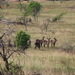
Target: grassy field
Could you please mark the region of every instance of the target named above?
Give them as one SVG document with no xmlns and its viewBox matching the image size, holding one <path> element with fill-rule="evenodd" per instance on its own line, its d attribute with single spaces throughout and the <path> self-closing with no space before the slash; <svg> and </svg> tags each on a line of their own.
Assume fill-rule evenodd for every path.
<svg viewBox="0 0 75 75">
<path fill-rule="evenodd" d="M 75 1 L 61 1 L 63 2 L 58 1 L 52 2 L 53 1 L 48 1 L 46 2 L 41 2 L 41 3 L 43 6 L 42 10 L 38 18 L 38 22 L 34 22 L 34 20 L 33 20 L 33 24 L 28 24 L 27 29 L 27 31 L 26 31 L 24 26 L 22 25 L 10 25 L 10 28 L 17 32 L 21 30 L 25 31 L 26 33 L 30 34 L 31 38 L 32 44 L 31 48 L 28 48 L 26 51 L 26 55 L 18 55 L 14 54 L 9 60 L 9 62 L 12 61 L 14 61 L 15 64 L 19 64 L 19 65 L 23 66 L 23 70 L 24 70 L 26 75 L 30 75 L 34 73 L 37 75 L 75 75 L 75 48 L 72 53 L 68 53 L 64 51 L 60 50 L 60 47 L 66 43 L 71 44 L 69 45 L 74 46 L 75 44 L 75 7 L 73 8 L 71 7 L 75 6 Z M 45 40 L 47 37 L 53 39 L 54 37 L 58 39 L 57 40 L 56 46 L 57 47 L 53 48 L 50 46 L 49 48 L 45 47 L 47 48 L 41 47 L 40 51 L 39 49 L 34 50 L 36 49 L 34 49 L 34 44 L 36 39 L 40 39 L 44 36 L 46 37 Z M 22 15 L 18 9 L 14 8 L 9 9 L 7 8 L 5 9 L 4 7 L 3 11 L 1 8 L 0 11 L 6 16 L 3 16 L 7 19 L 11 19 L 9 20 L 14 21 Z M 43 33 L 41 33 L 41 29 L 40 28 L 43 21 L 43 20 L 47 18 L 48 17 L 49 17 L 51 21 L 48 27 L 47 33 L 44 29 Z M 66 12 L 68 13 L 64 15 L 60 20 L 56 22 L 52 22 L 52 18 L 56 16 L 57 15 L 61 14 L 62 12 Z M 6 24 L 2 23 L 0 23 L 0 27 L 1 29 L 5 29 L 9 27 Z M 0 30 L 0 36 L 2 33 L 6 30 Z M 13 33 L 11 37 L 10 35 L 10 39 L 12 36 L 14 37 L 16 33 Z M 2 64 L 2 59 L 0 59 L 0 64 Z M 6 38 L 9 38 L 5 36 L 3 39 L 6 40 Z M 33 19 L 33 17 L 31 15 L 30 17 Z M 36 74 L 36 73 L 40 73 L 38 74 Z"/>
</svg>

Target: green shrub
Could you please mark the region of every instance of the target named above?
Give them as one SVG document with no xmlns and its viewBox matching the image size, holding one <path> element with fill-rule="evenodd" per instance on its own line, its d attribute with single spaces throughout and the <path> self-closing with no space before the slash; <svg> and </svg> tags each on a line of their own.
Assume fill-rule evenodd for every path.
<svg viewBox="0 0 75 75">
<path fill-rule="evenodd" d="M 61 19 L 63 15 L 67 14 L 64 12 L 56 16 L 51 20 L 54 22 L 55 22 Z"/>
<path fill-rule="evenodd" d="M 5 6 L 6 4 L 6 7 L 8 7 L 10 6 L 10 4 L 6 2 Z"/>
<path fill-rule="evenodd" d="M 30 35 L 27 34 L 23 31 L 19 31 L 16 36 L 15 39 L 16 44 L 17 48 L 24 50 L 28 48 L 29 46 L 28 40 L 30 39 Z"/>
<path fill-rule="evenodd" d="M 16 64 L 15 66 L 15 64 L 11 64 L 9 63 L 10 70 L 8 72 L 5 68 L 1 68 L 0 66 L 0 75 L 25 75 L 24 72 L 22 68 L 22 66 Z"/>
</svg>

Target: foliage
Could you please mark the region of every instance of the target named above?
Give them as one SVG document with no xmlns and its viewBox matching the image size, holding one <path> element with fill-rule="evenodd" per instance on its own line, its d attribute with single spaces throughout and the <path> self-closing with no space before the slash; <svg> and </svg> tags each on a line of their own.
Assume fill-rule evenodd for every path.
<svg viewBox="0 0 75 75">
<path fill-rule="evenodd" d="M 0 11 L 0 19 L 1 21 L 4 16 L 2 15 L 5 13 Z"/>
<path fill-rule="evenodd" d="M 22 8 L 25 12 L 27 10 L 28 4 L 22 3 Z"/>
<path fill-rule="evenodd" d="M 24 15 L 22 16 L 28 16 L 30 13 L 28 7 L 24 7 L 25 12 L 21 13 Z"/>
<path fill-rule="evenodd" d="M 11 64 L 10 67 L 10 73 L 14 74 L 13 75 L 18 74 L 22 75 L 20 74 L 24 73 L 22 70 L 22 66 L 20 66 L 16 64 L 17 65 Z"/>
<path fill-rule="evenodd" d="M 16 36 L 15 38 L 16 46 L 20 49 L 24 50 L 28 48 L 29 44 L 28 43 L 29 38 L 30 40 L 30 35 L 27 34 L 23 31 L 19 31 Z"/>
<path fill-rule="evenodd" d="M 23 70 L 22 67 L 23 66 L 20 66 L 16 64 L 16 65 L 11 62 L 9 63 L 10 69 L 9 71 L 4 68 L 0 67 L 0 75 L 25 75 Z M 13 64 L 10 64 L 11 63 Z"/>
<path fill-rule="evenodd" d="M 40 3 L 33 1 L 32 0 L 29 4 L 27 9 L 28 9 L 32 16 L 33 15 L 35 18 L 37 16 L 41 9 L 41 7 L 42 7 Z"/>
<path fill-rule="evenodd" d="M 20 3 L 16 4 L 16 7 L 21 10 L 25 12 L 28 11 L 29 7 L 28 9 L 28 4 L 23 3 L 19 2 Z"/>
<path fill-rule="evenodd" d="M 22 11 L 22 3 L 21 2 L 17 4 L 17 8 L 21 11 Z"/>
<path fill-rule="evenodd" d="M 55 22 L 61 19 L 63 15 L 67 14 L 64 12 L 62 12 L 62 13 L 56 16 L 51 20 L 54 22 Z"/>
<path fill-rule="evenodd" d="M 27 4 L 21 3 L 22 5 L 22 9 L 23 11 L 22 15 L 19 19 L 20 22 L 21 20 L 26 27 L 27 22 L 27 18 L 29 15 L 30 14 Z M 19 5 L 19 7 L 20 7 L 20 6 Z"/>
<path fill-rule="evenodd" d="M 28 4 L 23 3 L 19 2 L 20 3 L 16 4 L 16 6 L 19 10 L 20 8 L 20 11 L 25 11 L 23 12 L 27 11 Z"/>
<path fill-rule="evenodd" d="M 29 14 L 29 13 L 30 12 L 26 11 L 22 13 L 22 15 L 18 20 L 23 22 L 23 23 L 26 27 L 27 22 L 27 18 Z"/>
<path fill-rule="evenodd" d="M 3 18 L 2 14 L 1 16 L 0 14 L 0 20 Z"/>
<path fill-rule="evenodd" d="M 10 4 L 6 2 L 6 7 L 9 7 L 10 5 Z"/>
</svg>

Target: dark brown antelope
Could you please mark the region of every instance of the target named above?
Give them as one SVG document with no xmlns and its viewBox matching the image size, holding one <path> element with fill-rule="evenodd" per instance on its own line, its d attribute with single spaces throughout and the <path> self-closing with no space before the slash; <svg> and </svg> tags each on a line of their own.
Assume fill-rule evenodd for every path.
<svg viewBox="0 0 75 75">
<path fill-rule="evenodd" d="M 35 45 L 35 49 L 38 48 L 40 49 L 40 43 L 39 39 L 36 39 Z"/>
<path fill-rule="evenodd" d="M 38 39 L 40 43 L 41 48 L 44 41 L 45 35 L 44 38 L 43 36 L 41 40 L 39 39 Z"/>
<path fill-rule="evenodd" d="M 55 37 L 54 40 L 51 40 L 51 47 L 55 47 L 55 46 L 57 39 Z"/>
<path fill-rule="evenodd" d="M 0 4 L 0 9 L 2 9 L 2 6 Z"/>
<path fill-rule="evenodd" d="M 44 40 L 44 48 L 45 46 L 46 44 L 49 49 L 50 39 L 52 38 L 48 38 L 47 37 L 48 41 Z"/>
<path fill-rule="evenodd" d="M 40 50 L 40 46 L 41 48 L 44 41 L 45 36 L 43 37 L 41 38 L 43 39 L 36 39 L 35 46 L 35 50 L 36 48 L 37 46 Z"/>
</svg>

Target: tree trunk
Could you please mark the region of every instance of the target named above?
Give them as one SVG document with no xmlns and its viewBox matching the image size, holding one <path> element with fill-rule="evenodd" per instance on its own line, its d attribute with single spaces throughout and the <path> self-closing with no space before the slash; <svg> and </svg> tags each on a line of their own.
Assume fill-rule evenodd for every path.
<svg viewBox="0 0 75 75">
<path fill-rule="evenodd" d="M 32 16 L 34 17 L 34 21 L 38 21 L 38 16 L 39 15 L 35 14 Z"/>
<path fill-rule="evenodd" d="M 8 71 L 9 71 L 9 67 L 8 58 L 6 56 L 4 44 L 2 44 L 2 48 L 3 52 L 2 58 L 5 63 L 5 66 Z"/>
<path fill-rule="evenodd" d="M 22 5 L 20 1 L 20 10 L 22 13 Z"/>
<path fill-rule="evenodd" d="M 25 25 L 25 29 L 27 32 L 27 19 L 25 15 L 23 19 L 23 24 Z"/>
<path fill-rule="evenodd" d="M 4 53 L 3 58 L 2 56 L 4 63 L 5 61 L 5 66 L 8 71 L 9 71 L 9 66 L 8 59 L 7 59 L 5 54 Z"/>
</svg>

